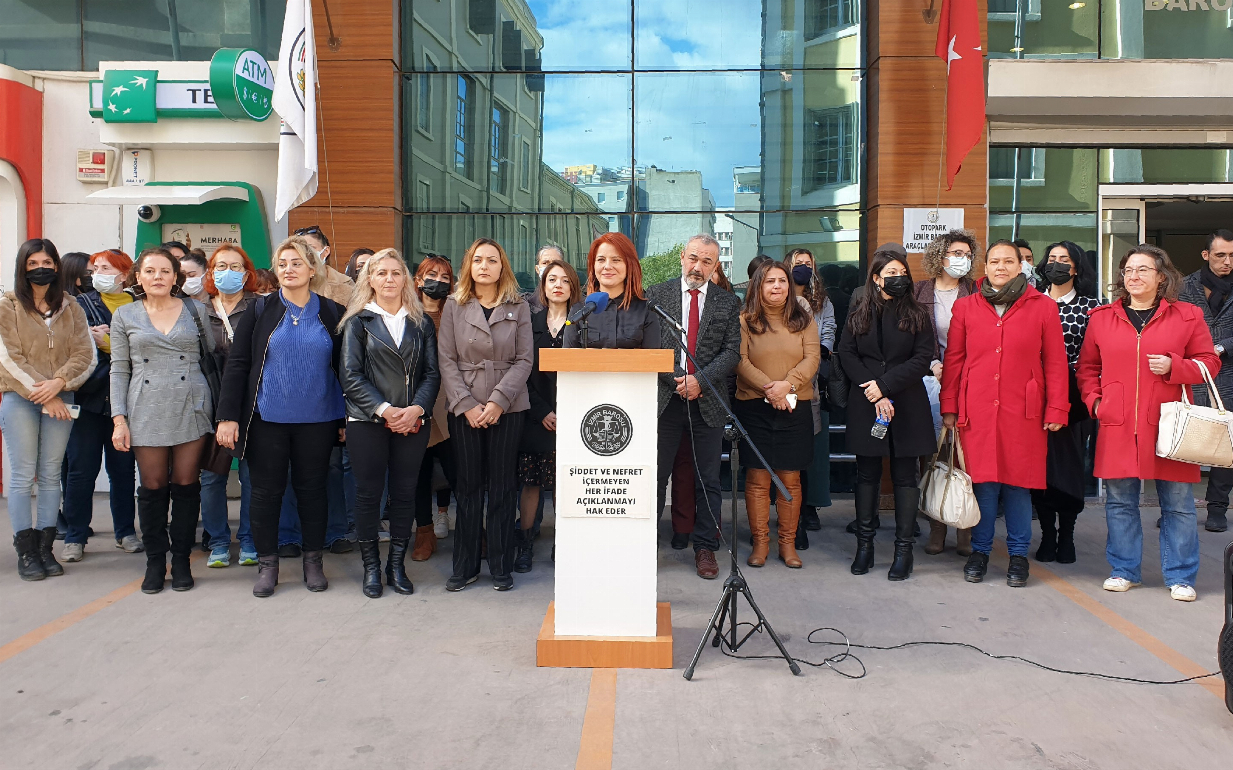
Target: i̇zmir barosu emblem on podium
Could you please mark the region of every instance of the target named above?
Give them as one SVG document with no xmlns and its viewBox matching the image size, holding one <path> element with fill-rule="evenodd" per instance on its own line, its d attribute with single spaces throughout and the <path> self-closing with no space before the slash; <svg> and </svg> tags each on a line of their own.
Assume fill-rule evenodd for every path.
<svg viewBox="0 0 1233 770">
<path fill-rule="evenodd" d="M 593 453 L 600 456 L 613 456 L 624 450 L 629 444 L 632 438 L 632 422 L 628 414 L 618 406 L 607 404 L 601 404 L 588 411 L 581 421 L 581 436 L 584 446 Z"/>
</svg>

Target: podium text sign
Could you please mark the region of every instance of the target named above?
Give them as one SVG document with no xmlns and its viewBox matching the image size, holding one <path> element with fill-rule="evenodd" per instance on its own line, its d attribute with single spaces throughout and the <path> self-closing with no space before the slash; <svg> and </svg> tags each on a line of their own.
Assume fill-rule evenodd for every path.
<svg viewBox="0 0 1233 770">
<path fill-rule="evenodd" d="M 657 433 L 657 373 L 673 370 L 672 350 L 642 350 L 550 349 L 541 351 L 540 369 L 557 372 L 556 536 L 555 599 L 546 616 L 537 647 L 538 665 L 604 667 L 671 667 L 670 608 L 657 602 L 656 483 Z"/>
</svg>

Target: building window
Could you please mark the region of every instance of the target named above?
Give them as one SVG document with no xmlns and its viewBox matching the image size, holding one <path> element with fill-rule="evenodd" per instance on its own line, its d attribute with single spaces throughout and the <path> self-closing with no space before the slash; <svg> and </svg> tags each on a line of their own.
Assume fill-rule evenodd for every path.
<svg viewBox="0 0 1233 770">
<path fill-rule="evenodd" d="M 604 203 L 606 200 L 606 193 L 602 192 L 598 192 L 596 197 L 597 203 Z"/>
<path fill-rule="evenodd" d="M 856 140 L 855 124 L 856 120 L 854 104 L 834 109 L 806 111 L 805 154 L 805 175 L 803 186 L 806 193 L 830 185 L 849 184 L 854 181 L 854 163 Z"/>
<path fill-rule="evenodd" d="M 532 147 L 529 142 L 524 141 L 522 144 L 522 153 L 520 161 L 519 182 L 519 188 L 525 191 L 530 191 L 531 187 L 531 161 Z"/>
<path fill-rule="evenodd" d="M 506 108 L 494 104 L 492 112 L 492 123 L 490 149 L 490 186 L 492 191 L 502 194 L 507 194 L 507 187 L 509 172 L 508 153 L 509 155 L 510 113 Z"/>
<path fill-rule="evenodd" d="M 471 157 L 474 140 L 474 93 L 474 82 L 468 77 L 459 74 L 457 78 L 457 89 L 454 146 L 454 166 L 457 173 L 470 178 L 472 171 Z"/>
<path fill-rule="evenodd" d="M 1025 21 L 1041 21 L 1041 0 L 988 0 L 988 21 L 1006 21 L 1015 22 L 1021 11 Z"/>
<path fill-rule="evenodd" d="M 1016 147 L 990 147 L 988 156 L 989 160 L 989 184 L 996 186 L 1009 186 L 1014 184 Z M 1039 186 L 1044 184 L 1045 170 L 1045 148 L 1022 148 L 1019 157 L 1019 181 L 1022 186 Z"/>
<path fill-rule="evenodd" d="M 433 81 L 437 68 L 435 64 L 426 54 L 423 63 L 424 72 L 418 75 L 417 115 L 416 123 L 419 130 L 431 134 L 433 110 Z"/>
<path fill-rule="evenodd" d="M 419 244 L 421 251 L 432 251 L 435 247 L 435 216 L 422 216 L 417 218 L 420 232 Z M 416 201 L 416 211 L 424 212 L 431 209 L 431 183 L 422 179 L 417 182 Z"/>
<path fill-rule="evenodd" d="M 625 194 L 625 190 L 618 190 L 616 194 L 616 201 L 620 201 L 624 200 Z"/>
<path fill-rule="evenodd" d="M 813 39 L 827 33 L 856 23 L 856 0 L 807 0 L 805 7 L 805 39 Z M 994 0 L 990 0 L 991 7 Z"/>
</svg>

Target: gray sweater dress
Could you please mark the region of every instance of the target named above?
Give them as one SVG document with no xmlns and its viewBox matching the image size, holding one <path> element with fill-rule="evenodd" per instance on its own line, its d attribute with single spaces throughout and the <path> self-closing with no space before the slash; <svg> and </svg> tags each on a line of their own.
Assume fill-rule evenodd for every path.
<svg viewBox="0 0 1233 770">
<path fill-rule="evenodd" d="M 110 326 L 111 350 L 111 392 L 112 416 L 127 416 L 132 446 L 167 447 L 195 440 L 214 430 L 211 398 L 208 384 L 200 368 L 199 332 L 188 308 L 192 307 L 208 330 L 209 321 L 202 306 L 194 300 L 187 301 L 170 333 L 165 335 L 155 328 L 141 299 L 116 309 Z M 206 333 L 210 352 L 214 348 L 211 335 Z"/>
</svg>

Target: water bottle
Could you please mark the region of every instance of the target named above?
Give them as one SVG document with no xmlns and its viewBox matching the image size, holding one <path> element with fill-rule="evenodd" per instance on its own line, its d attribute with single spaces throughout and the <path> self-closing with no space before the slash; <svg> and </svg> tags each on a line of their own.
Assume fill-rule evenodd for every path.
<svg viewBox="0 0 1233 770">
<path fill-rule="evenodd" d="M 874 424 L 871 429 L 871 436 L 877 439 L 884 439 L 887 435 L 890 418 L 879 414 Z M 893 400 L 889 403 L 893 404 Z"/>
</svg>

